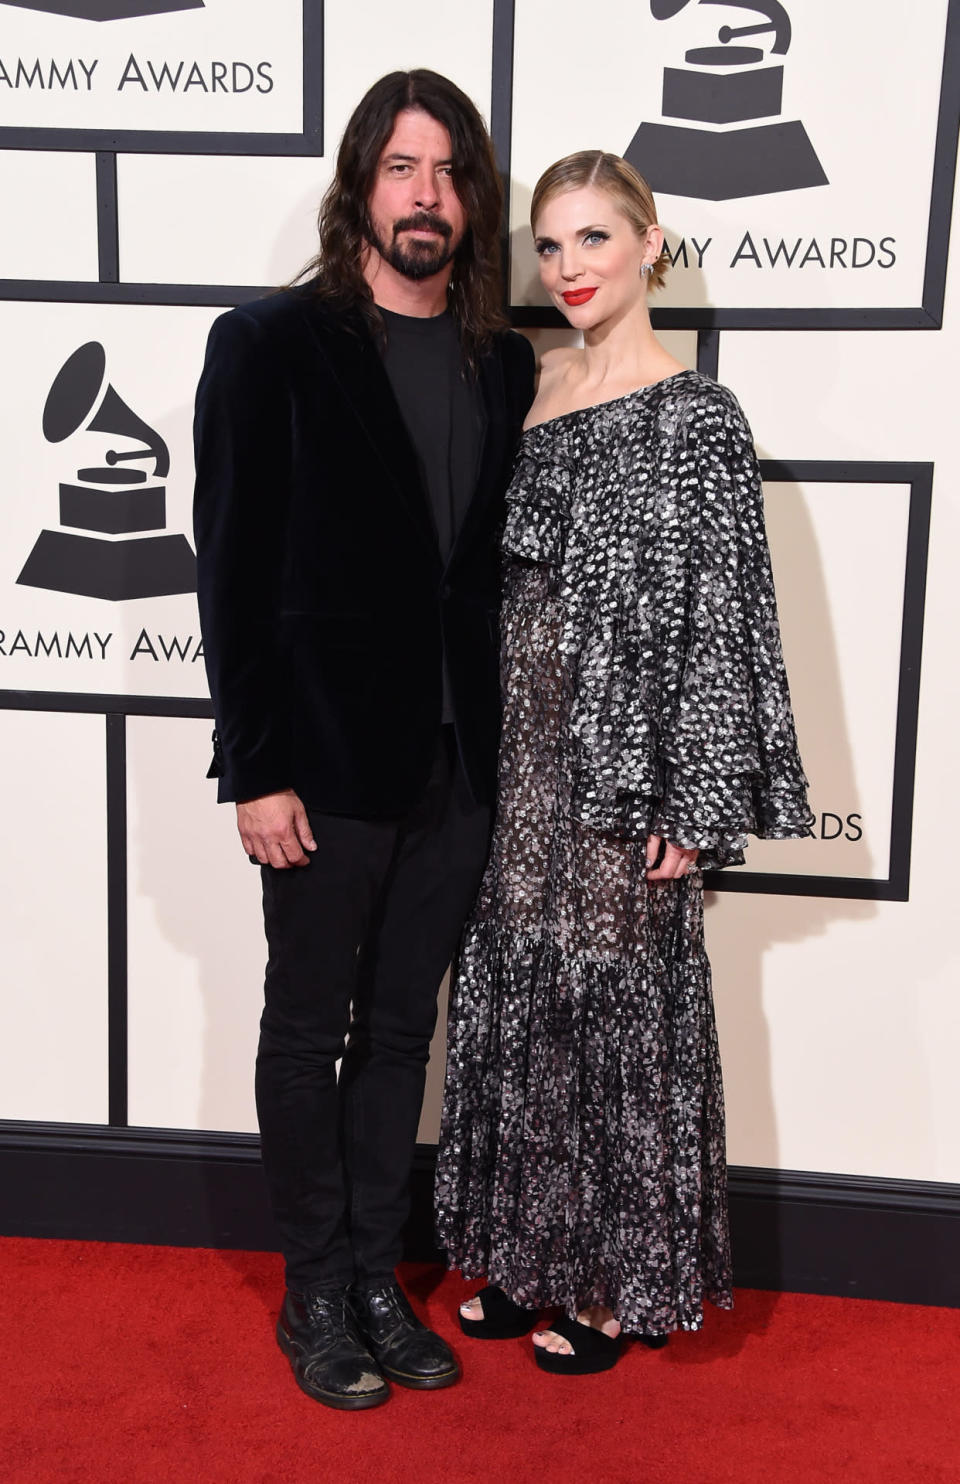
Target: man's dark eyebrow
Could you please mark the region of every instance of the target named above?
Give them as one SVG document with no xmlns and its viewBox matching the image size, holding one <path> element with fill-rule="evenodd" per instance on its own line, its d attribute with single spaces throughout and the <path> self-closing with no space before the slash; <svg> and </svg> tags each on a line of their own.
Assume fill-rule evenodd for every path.
<svg viewBox="0 0 960 1484">
<path fill-rule="evenodd" d="M 420 157 L 398 152 L 394 152 L 383 157 L 383 163 L 400 162 L 417 163 Z M 445 158 L 437 161 L 437 165 L 452 165 L 452 158 Z"/>
</svg>

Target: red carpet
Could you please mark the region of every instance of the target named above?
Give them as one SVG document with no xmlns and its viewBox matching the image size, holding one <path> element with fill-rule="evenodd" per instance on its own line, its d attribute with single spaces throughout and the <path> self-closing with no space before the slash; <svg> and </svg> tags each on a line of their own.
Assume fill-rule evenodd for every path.
<svg viewBox="0 0 960 1484">
<path fill-rule="evenodd" d="M 271 1334 L 282 1281 L 276 1255 L 7 1239 L 0 1241 L 4 1371 L 0 1479 L 11 1484 L 326 1484 L 458 1484 L 462 1481 L 502 1484 L 727 1484 L 958 1484 L 960 1475 L 960 1312 L 862 1301 L 741 1291 L 733 1314 L 710 1312 L 702 1335 L 680 1335 L 661 1353 L 632 1345 L 613 1372 L 592 1378 L 551 1378 L 537 1371 L 528 1341 L 462 1342 L 454 1314 L 466 1284 L 431 1267 L 409 1267 L 404 1274 L 416 1308 L 455 1344 L 466 1374 L 459 1386 L 432 1395 L 395 1389 L 389 1404 L 370 1412 L 344 1415 L 316 1405 L 298 1391 Z"/>
</svg>

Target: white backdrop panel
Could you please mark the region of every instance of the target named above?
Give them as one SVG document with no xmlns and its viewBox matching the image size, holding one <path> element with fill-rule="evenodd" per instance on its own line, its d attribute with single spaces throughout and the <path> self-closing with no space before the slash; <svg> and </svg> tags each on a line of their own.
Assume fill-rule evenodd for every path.
<svg viewBox="0 0 960 1484">
<path fill-rule="evenodd" d="M 96 1123 L 108 1121 L 105 723 L 100 716 L 5 711 L 1 714 L 0 764 L 8 782 L 4 802 L 4 848 L 0 856 L 0 898 L 5 906 L 3 1028 L 0 1038 L 0 1118 Z"/>
<path fill-rule="evenodd" d="M 804 766 L 810 783 L 810 805 L 817 817 L 814 837 L 803 841 L 751 841 L 748 857 L 749 870 L 887 879 L 889 863 L 890 829 L 909 489 L 902 485 L 837 484 L 809 482 L 804 485 L 765 484 L 765 509 L 779 603 L 784 650 Z M 851 602 L 850 570 L 853 551 L 859 551 L 861 578 Z M 869 545 L 863 542 L 864 531 L 872 533 Z"/>
<path fill-rule="evenodd" d="M 830 0 L 810 0 L 793 10 L 793 31 L 786 53 L 771 53 L 772 30 L 754 39 L 766 58 L 740 68 L 745 81 L 783 65 L 782 107 L 756 119 L 756 126 L 800 124 L 828 183 L 755 191 L 748 182 L 728 199 L 704 200 L 696 188 L 670 193 L 685 151 L 694 171 L 712 137 L 752 127 L 749 116 L 733 112 L 731 123 L 705 126 L 661 111 L 665 67 L 689 78 L 718 72 L 716 64 L 692 63 L 685 54 L 715 43 L 719 26 L 750 24 L 760 18 L 734 9 L 692 6 L 665 21 L 655 20 L 648 5 L 599 0 L 591 7 L 589 26 L 575 0 L 517 6 L 514 88 L 511 226 L 514 248 L 512 303 L 543 303 L 527 221 L 531 191 L 540 173 L 554 160 L 572 151 L 596 147 L 626 155 L 641 124 L 683 129 L 686 141 L 660 182 L 663 138 L 657 135 L 636 163 L 651 178 L 671 250 L 686 240 L 687 262 L 670 275 L 658 304 L 736 307 L 916 305 L 920 303 L 946 18 L 946 0 L 932 0 L 911 12 L 909 26 L 878 23 L 875 0 L 850 0 L 840 8 Z M 774 141 L 758 134 L 754 151 L 761 166 L 768 168 Z M 773 178 L 786 179 L 797 153 L 795 142 Z M 742 134 L 735 150 L 738 166 L 752 146 Z"/>
<path fill-rule="evenodd" d="M 354 0 L 325 0 L 325 114 L 326 154 L 332 158 L 347 120 L 364 92 L 380 77 L 392 71 L 427 67 L 451 78 L 471 98 L 489 123 L 491 87 L 493 0 L 478 0 L 453 10 L 446 0 L 419 0 L 400 9 L 357 4 Z"/>
<path fill-rule="evenodd" d="M 318 204 L 329 178 L 329 163 L 316 157 L 285 157 L 128 155 L 118 158 L 119 254 L 121 280 L 148 283 L 278 285 L 290 281 L 316 252 L 316 221 Z"/>
<path fill-rule="evenodd" d="M 5 72 L 12 82 L 0 91 L 0 126 L 44 128 L 245 133 L 298 133 L 302 128 L 303 56 L 303 9 L 301 0 L 273 0 L 268 7 L 255 0 L 207 0 L 171 13 L 110 20 L 109 24 L 5 6 L 0 44 L 0 86 Z"/>
<path fill-rule="evenodd" d="M 266 953 L 261 918 L 259 872 L 246 859 L 236 832 L 234 807 L 215 805 L 215 784 L 203 778 L 209 757 L 210 722 L 183 719 L 135 717 L 128 722 L 129 896 L 129 1122 L 136 1125 L 254 1131 L 253 1073 Z"/>
<path fill-rule="evenodd" d="M 904 1178 L 954 1180 L 960 1178 L 959 1104 L 955 1074 L 947 1080 L 926 1038 L 924 1006 L 932 1008 L 947 988 L 927 976 L 929 952 L 911 941 L 914 926 L 928 917 L 899 904 L 717 893 L 707 899 L 706 938 L 712 965 L 724 1076 L 729 1160 L 735 1164 Z"/>
<path fill-rule="evenodd" d="M 954 329 L 951 316 L 957 313 L 960 285 L 959 254 L 955 253 L 947 283 L 946 324 L 942 332 L 876 330 L 863 333 L 828 331 L 724 331 L 720 337 L 719 378 L 733 389 L 744 407 L 762 457 L 848 460 L 925 460 L 949 464 L 957 442 L 950 395 L 960 331 Z M 960 192 L 954 210 L 954 233 L 960 224 Z M 944 491 L 934 501 L 942 509 Z M 851 591 L 859 568 L 851 572 Z"/>
<path fill-rule="evenodd" d="M 240 157 L 134 156 L 119 160 L 121 256 L 121 277 L 127 281 L 266 285 L 288 282 L 316 252 L 316 212 L 331 177 L 336 150 L 348 118 L 368 87 L 389 71 L 427 67 L 452 77 L 489 120 L 491 79 L 492 0 L 486 0 L 457 13 L 456 27 L 451 26 L 449 8 L 435 0 L 405 8 L 402 27 L 372 22 L 369 8 L 339 0 L 328 0 L 325 9 L 325 158 L 294 159 Z"/>
<path fill-rule="evenodd" d="M 956 788 L 956 635 L 960 630 L 960 587 L 956 579 L 956 554 L 960 547 L 960 458 L 950 400 L 959 343 L 956 322 L 959 260 L 955 258 L 949 280 L 943 333 L 725 332 L 721 338 L 720 376 L 742 400 L 764 453 L 818 459 L 930 460 L 935 463 L 916 775 L 910 902 L 866 903 L 717 894 L 708 913 L 708 947 L 713 960 L 727 1092 L 731 1162 L 949 1181 L 960 1181 L 960 1091 L 955 1054 L 960 1037 L 960 955 L 955 936 L 956 894 L 951 845 L 960 830 L 960 804 Z M 853 532 L 845 549 L 846 577 L 835 590 L 845 624 L 857 625 L 860 602 L 873 603 L 869 590 L 878 534 L 872 522 Z"/>
<path fill-rule="evenodd" d="M 0 552 L 0 628 L 6 636 L 0 661 L 0 688 L 194 697 L 207 695 L 197 616 L 191 535 L 193 479 L 192 444 L 193 399 L 209 325 L 219 311 L 210 308 L 0 303 L 0 376 L 3 380 L 8 433 L 0 444 L 0 484 L 4 497 L 5 530 Z M 101 344 L 106 360 L 105 382 L 169 449 L 169 473 L 156 476 L 154 458 L 130 459 L 147 478 L 143 490 L 166 489 L 164 527 L 130 537 L 133 547 L 145 536 L 170 537 L 185 575 L 162 596 L 118 599 L 82 595 L 87 561 L 64 560 L 64 570 L 18 581 L 43 531 L 85 540 L 84 550 L 114 549 L 126 538 L 75 529 L 75 522 L 61 521 L 62 486 L 78 488 L 84 512 L 109 469 L 109 453 L 143 447 L 143 431 L 124 427 L 124 414 L 108 416 L 109 432 L 89 428 L 93 414 L 84 416 L 75 433 L 54 442 L 44 430 L 44 413 L 51 387 L 65 362 L 84 344 Z M 59 586 L 35 585 L 42 578 Z"/>
<path fill-rule="evenodd" d="M 96 280 L 98 275 L 97 221 L 94 156 L 90 154 L 0 150 L 0 278 L 76 280 Z"/>
</svg>

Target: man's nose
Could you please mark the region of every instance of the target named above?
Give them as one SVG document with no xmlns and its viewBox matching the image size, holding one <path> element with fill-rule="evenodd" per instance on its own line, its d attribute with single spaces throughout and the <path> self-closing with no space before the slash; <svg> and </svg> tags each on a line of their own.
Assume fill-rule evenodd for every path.
<svg viewBox="0 0 960 1484">
<path fill-rule="evenodd" d="M 432 173 L 425 172 L 417 178 L 416 185 L 417 192 L 416 197 L 416 203 L 419 208 L 427 210 L 434 209 L 439 203 L 439 194 L 436 179 Z"/>
</svg>

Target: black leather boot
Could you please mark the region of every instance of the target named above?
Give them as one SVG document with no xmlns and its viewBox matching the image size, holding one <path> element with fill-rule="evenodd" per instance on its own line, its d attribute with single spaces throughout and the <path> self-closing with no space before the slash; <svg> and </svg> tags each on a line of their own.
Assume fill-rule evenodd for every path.
<svg viewBox="0 0 960 1484">
<path fill-rule="evenodd" d="M 353 1286 L 351 1300 L 363 1338 L 385 1375 L 399 1384 L 418 1389 L 437 1389 L 451 1385 L 459 1379 L 460 1368 L 449 1346 L 440 1336 L 426 1328 L 413 1312 L 403 1291 L 395 1281 L 389 1280 L 374 1287 Z"/>
<path fill-rule="evenodd" d="M 349 1287 L 312 1289 L 304 1293 L 287 1292 L 277 1324 L 277 1340 L 290 1362 L 297 1383 L 306 1394 L 328 1406 L 340 1409 L 360 1409 L 373 1407 L 389 1399 L 389 1390 L 381 1370 L 365 1345 L 350 1303 Z"/>
</svg>

